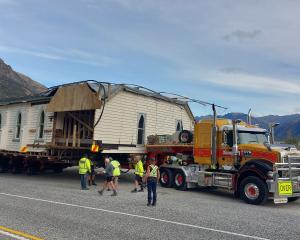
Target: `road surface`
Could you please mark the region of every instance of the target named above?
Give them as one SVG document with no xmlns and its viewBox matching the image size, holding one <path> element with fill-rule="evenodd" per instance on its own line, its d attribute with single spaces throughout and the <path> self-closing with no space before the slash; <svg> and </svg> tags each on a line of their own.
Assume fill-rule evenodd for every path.
<svg viewBox="0 0 300 240">
<path fill-rule="evenodd" d="M 132 240 L 155 239 L 267 239 L 299 239 L 300 233 L 300 200 L 284 205 L 274 205 L 271 201 L 263 206 L 248 205 L 229 194 L 215 191 L 196 190 L 184 192 L 160 187 L 158 189 L 158 203 L 156 207 L 146 207 L 146 193 L 131 193 L 133 176 L 127 174 L 121 177 L 119 193 L 117 197 L 111 197 L 109 192 L 105 192 L 103 196 L 98 195 L 96 186 L 87 191 L 81 191 L 77 170 L 71 168 L 60 174 L 46 173 L 33 176 L 5 174 L 0 174 L 0 226 L 18 231 L 40 239 L 128 239 Z M 0 233 L 0 239 L 18 239 Z M 98 177 L 98 184 L 102 185 L 104 177 Z"/>
</svg>

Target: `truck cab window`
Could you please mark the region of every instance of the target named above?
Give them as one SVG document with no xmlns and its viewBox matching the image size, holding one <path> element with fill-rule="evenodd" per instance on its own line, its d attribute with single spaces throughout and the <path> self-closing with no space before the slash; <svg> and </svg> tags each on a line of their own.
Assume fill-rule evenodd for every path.
<svg viewBox="0 0 300 240">
<path fill-rule="evenodd" d="M 226 133 L 227 139 L 227 144 L 229 147 L 233 147 L 233 131 L 229 131 Z"/>
<path fill-rule="evenodd" d="M 239 131 L 238 134 L 238 144 L 263 144 L 268 143 L 268 136 L 266 132 L 257 132 L 243 131 Z"/>
</svg>

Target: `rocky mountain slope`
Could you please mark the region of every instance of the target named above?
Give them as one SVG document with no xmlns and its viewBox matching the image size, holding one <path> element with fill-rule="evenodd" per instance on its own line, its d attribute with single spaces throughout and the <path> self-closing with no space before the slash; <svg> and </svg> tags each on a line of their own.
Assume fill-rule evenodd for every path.
<svg viewBox="0 0 300 240">
<path fill-rule="evenodd" d="M 26 96 L 30 95 L 34 95 L 45 90 L 47 88 L 46 87 L 37 82 L 34 81 L 30 78 L 22 74 L 15 71 L 0 58 L 0 99 L 14 97 Z"/>
</svg>

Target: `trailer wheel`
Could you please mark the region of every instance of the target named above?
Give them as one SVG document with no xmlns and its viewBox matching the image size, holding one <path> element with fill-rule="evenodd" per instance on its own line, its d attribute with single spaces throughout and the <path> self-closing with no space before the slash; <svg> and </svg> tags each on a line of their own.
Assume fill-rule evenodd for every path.
<svg viewBox="0 0 300 240">
<path fill-rule="evenodd" d="M 175 174 L 174 181 L 174 185 L 176 189 L 181 190 L 183 191 L 187 189 L 186 177 L 182 170 L 178 171 L 176 171 Z"/>
<path fill-rule="evenodd" d="M 293 202 L 298 200 L 300 198 L 298 197 L 289 197 L 288 200 L 288 202 Z"/>
<path fill-rule="evenodd" d="M 241 182 L 239 186 L 239 191 L 241 199 L 245 201 L 247 203 L 256 205 L 263 204 L 267 201 L 268 197 L 268 190 L 267 186 L 265 182 L 259 178 L 255 176 L 250 176 L 245 178 L 241 181 Z"/>
<path fill-rule="evenodd" d="M 161 170 L 160 168 L 160 184 L 164 187 L 172 187 L 174 178 L 173 177 L 173 172 L 169 169 L 162 168 Z"/>
<path fill-rule="evenodd" d="M 53 172 L 56 173 L 62 173 L 63 172 L 63 168 L 59 167 L 57 167 L 53 169 Z"/>
</svg>

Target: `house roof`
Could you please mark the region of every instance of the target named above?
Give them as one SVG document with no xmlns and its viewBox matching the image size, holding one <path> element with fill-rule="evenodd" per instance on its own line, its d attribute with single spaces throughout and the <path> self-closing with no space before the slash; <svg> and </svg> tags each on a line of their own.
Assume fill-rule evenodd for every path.
<svg viewBox="0 0 300 240">
<path fill-rule="evenodd" d="M 24 103 L 30 103 L 49 102 L 56 93 L 59 88 L 70 85 L 81 84 L 88 84 L 91 90 L 95 92 L 100 92 L 103 99 L 104 93 L 103 87 L 105 90 L 105 94 L 107 102 L 112 98 L 118 93 L 122 91 L 126 91 L 135 94 L 156 99 L 163 101 L 169 102 L 184 107 L 192 119 L 194 119 L 193 114 L 187 102 L 170 97 L 164 95 L 158 92 L 145 88 L 141 86 L 133 85 L 121 84 L 101 83 L 94 81 L 84 81 L 82 82 L 76 82 L 68 84 L 61 85 L 50 88 L 46 91 L 34 96 L 30 96 L 15 98 L 0 99 L 0 106 L 13 104 Z M 100 90 L 98 89 L 102 86 Z"/>
</svg>

